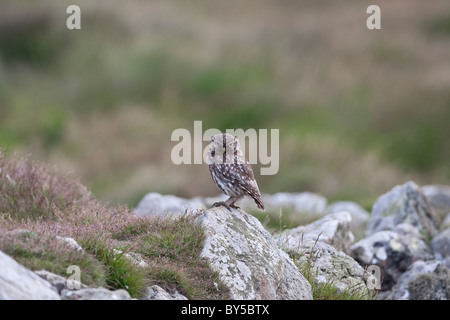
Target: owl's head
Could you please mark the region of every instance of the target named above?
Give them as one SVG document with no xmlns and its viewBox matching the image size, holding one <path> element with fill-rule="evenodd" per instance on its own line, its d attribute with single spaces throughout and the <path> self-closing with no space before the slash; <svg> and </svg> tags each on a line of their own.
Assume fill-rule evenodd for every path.
<svg viewBox="0 0 450 320">
<path fill-rule="evenodd" d="M 224 163 L 237 163 L 241 161 L 243 156 L 240 148 L 239 141 L 236 137 L 232 135 L 227 133 L 212 135 L 209 156 L 209 163 L 221 164 Z"/>
</svg>

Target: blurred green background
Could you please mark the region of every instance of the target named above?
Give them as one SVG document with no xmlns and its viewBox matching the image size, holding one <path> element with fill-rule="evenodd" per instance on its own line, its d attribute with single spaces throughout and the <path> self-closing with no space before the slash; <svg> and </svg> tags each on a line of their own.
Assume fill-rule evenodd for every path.
<svg viewBox="0 0 450 320">
<path fill-rule="evenodd" d="M 173 165 L 170 158 L 171 149 L 176 143 L 169 140 L 175 128 L 185 128 L 193 132 L 193 120 L 203 120 L 203 128 L 280 129 L 280 170 L 276 176 L 257 176 L 261 192 L 311 191 L 320 193 L 332 200 L 353 200 L 369 208 L 374 199 L 397 184 L 412 180 L 420 184 L 450 184 L 450 1 L 399 0 L 395 1 L 325 0 L 296 1 L 292 0 L 242 0 L 208 1 L 195 0 L 87 1 L 8 1 L 0 2 L 0 146 L 9 153 L 30 154 L 32 158 L 51 163 L 63 172 L 71 171 L 101 199 L 133 206 L 148 192 L 153 191 L 186 197 L 218 195 L 206 165 Z M 366 9 L 371 3 L 381 6 L 381 30 L 368 30 Z M 81 30 L 66 29 L 67 8 L 72 3 L 81 7 Z"/>
</svg>

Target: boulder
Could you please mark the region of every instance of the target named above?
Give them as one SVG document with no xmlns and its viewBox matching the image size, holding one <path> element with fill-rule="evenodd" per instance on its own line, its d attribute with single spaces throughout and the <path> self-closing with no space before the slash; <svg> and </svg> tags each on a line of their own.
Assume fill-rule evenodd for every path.
<svg viewBox="0 0 450 320">
<path fill-rule="evenodd" d="M 441 223 L 441 230 L 444 230 L 450 228 L 450 213 L 448 214 L 444 217 L 444 218 Z"/>
<path fill-rule="evenodd" d="M 446 300 L 450 299 L 450 269 L 443 264 L 442 262 L 434 260 L 428 261 L 416 261 L 401 275 L 396 284 L 386 298 L 396 300 Z"/>
<path fill-rule="evenodd" d="M 312 216 L 324 216 L 327 203 L 327 199 L 321 195 L 315 193 L 309 192 L 301 192 L 299 193 L 277 193 L 272 195 L 264 194 L 262 198 L 264 203 L 268 209 L 278 212 L 279 209 L 282 208 L 292 209 L 297 214 Z"/>
<path fill-rule="evenodd" d="M 132 300 L 128 292 L 122 289 L 111 291 L 101 287 L 98 288 L 88 288 L 77 290 L 71 290 L 63 289 L 61 293 L 61 298 L 64 300 Z"/>
<path fill-rule="evenodd" d="M 275 236 L 280 247 L 286 250 L 296 250 L 304 240 L 309 239 L 314 241 L 318 240 L 329 244 L 335 247 L 337 250 L 347 252 L 354 239 L 354 237 L 350 229 L 350 225 L 352 220 L 351 216 L 348 212 L 343 211 L 329 214 L 310 224 L 283 231 L 280 235 L 275 235 Z"/>
<path fill-rule="evenodd" d="M 68 278 L 53 273 L 45 270 L 39 270 L 34 272 L 42 278 L 50 283 L 58 293 L 59 294 L 61 294 L 62 290 L 67 289 L 71 289 L 69 288 L 68 287 L 68 281 L 70 281 L 70 286 L 75 289 L 76 288 L 78 289 L 87 288 L 87 286 L 78 281 L 72 279 L 68 280 Z"/>
<path fill-rule="evenodd" d="M 354 202 L 350 201 L 338 201 L 329 205 L 326 209 L 326 214 L 345 211 L 351 214 L 352 220 L 352 224 L 364 224 L 368 222 L 370 215 L 365 209 L 358 204 Z"/>
<path fill-rule="evenodd" d="M 49 282 L 41 278 L 33 272 L 17 262 L 13 259 L 1 251 L 0 252 L 0 264 L 1 268 L 0 277 L 0 300 L 60 300 L 60 297 Z"/>
<path fill-rule="evenodd" d="M 392 230 L 379 231 L 366 238 L 359 241 L 350 247 L 351 255 L 363 266 L 377 265 L 380 267 L 383 279 L 382 284 L 382 290 L 388 290 L 393 286 L 404 271 L 408 268 L 410 264 L 417 260 L 429 260 L 434 259 L 431 250 L 422 239 L 417 229 L 411 225 L 405 223 L 397 226 Z"/>
<path fill-rule="evenodd" d="M 397 225 L 403 223 L 408 223 L 416 227 L 419 231 L 426 239 L 430 239 L 438 233 L 437 222 L 427 201 L 427 200 L 420 187 L 413 182 L 406 183 L 395 187 L 390 191 L 380 197 L 373 205 L 371 218 L 368 224 L 367 235 L 383 230 L 391 230 Z"/>
<path fill-rule="evenodd" d="M 144 298 L 144 300 L 189 300 L 184 296 L 179 293 L 180 292 L 175 291 L 175 293 L 171 294 L 166 291 L 157 285 L 153 285 L 147 289 L 147 292 Z"/>
<path fill-rule="evenodd" d="M 287 254 L 278 248 L 270 233 L 266 231 L 258 219 L 239 209 L 234 209 L 230 211 L 223 207 L 215 207 L 200 214 L 197 218 L 205 232 L 205 240 L 203 249 L 200 256 L 207 260 L 213 270 L 217 271 L 222 282 L 230 289 L 230 299 L 249 299 L 253 300 L 264 299 L 272 300 L 277 299 L 287 300 L 292 299 L 302 300 L 307 299 L 313 299 L 310 284 Z"/>
<path fill-rule="evenodd" d="M 297 264 L 301 267 L 307 264 L 311 264 L 311 271 L 316 283 L 321 284 L 330 283 L 340 291 L 349 290 L 353 293 L 359 293 L 362 295 L 368 295 L 369 291 L 366 282 L 369 275 L 365 271 L 353 258 L 342 252 L 337 250 L 332 246 L 324 242 L 307 239 L 302 242 L 300 247 L 294 252 L 298 257 Z"/>
<path fill-rule="evenodd" d="M 140 217 L 153 215 L 165 217 L 170 216 L 178 216 L 188 212 L 202 209 L 206 209 L 203 200 L 199 198 L 187 199 L 182 198 L 172 195 L 162 195 L 158 193 L 149 193 L 140 201 L 138 205 L 135 209 L 135 214 Z"/>
<path fill-rule="evenodd" d="M 80 252 L 84 253 L 84 251 L 83 249 L 73 238 L 67 237 L 56 236 L 56 238 L 63 242 L 73 249 Z"/>
<path fill-rule="evenodd" d="M 440 185 L 425 185 L 427 186 L 422 186 L 422 190 L 434 212 L 437 219 L 441 222 L 446 216 L 446 215 L 450 213 L 450 186 Z"/>
<path fill-rule="evenodd" d="M 441 260 L 448 258 L 450 258 L 450 228 L 445 230 L 435 237 L 432 241 L 432 248 L 434 252 L 436 259 Z"/>
</svg>

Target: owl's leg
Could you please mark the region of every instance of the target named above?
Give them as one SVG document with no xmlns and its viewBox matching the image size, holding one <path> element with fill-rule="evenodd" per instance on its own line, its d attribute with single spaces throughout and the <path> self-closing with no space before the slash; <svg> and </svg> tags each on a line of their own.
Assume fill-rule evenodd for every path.
<svg viewBox="0 0 450 320">
<path fill-rule="evenodd" d="M 226 202 L 221 201 L 219 202 L 215 202 L 213 205 L 213 207 L 225 206 L 229 211 L 231 211 L 230 207 L 227 203 L 226 205 Z"/>
<path fill-rule="evenodd" d="M 231 208 L 239 209 L 239 207 L 234 204 L 238 199 L 233 197 L 230 197 L 225 201 L 216 202 L 212 205 L 215 207 L 220 206 L 224 206 L 230 211 L 231 211 L 230 207 Z"/>
</svg>

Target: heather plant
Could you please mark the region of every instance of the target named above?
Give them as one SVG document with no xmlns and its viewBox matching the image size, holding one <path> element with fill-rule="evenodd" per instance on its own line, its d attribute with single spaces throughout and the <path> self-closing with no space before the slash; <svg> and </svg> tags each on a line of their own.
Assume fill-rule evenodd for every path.
<svg viewBox="0 0 450 320">
<path fill-rule="evenodd" d="M 0 148 L 0 249 L 31 270 L 46 270 L 67 277 L 67 268 L 71 265 L 80 266 L 82 283 L 91 286 L 102 286 L 112 289 L 126 289 L 132 297 L 142 297 L 147 287 L 153 284 L 158 284 L 170 292 L 177 290 L 191 299 L 226 299 L 228 290 L 219 281 L 218 276 L 200 256 L 204 239 L 203 230 L 188 213 L 177 219 L 168 219 L 157 217 L 137 217 L 133 211 L 124 206 L 111 206 L 95 199 L 85 187 L 68 176 L 59 175 L 47 165 L 30 161 L 29 158 L 7 157 Z M 71 237 L 81 245 L 84 251 L 78 251 L 68 245 L 61 237 Z M 146 266 L 138 266 L 127 253 L 137 253 L 145 260 Z"/>
<path fill-rule="evenodd" d="M 0 213 L 8 214 L 15 219 L 36 219 L 40 217 L 46 219 L 55 216 L 55 210 L 62 210 L 72 206 L 81 206 L 89 201 L 91 196 L 88 190 L 78 182 L 66 176 L 61 176 L 57 174 L 55 170 L 51 170 L 48 165 L 40 164 L 30 161 L 29 158 L 5 157 L 4 151 L 0 149 Z"/>
</svg>

